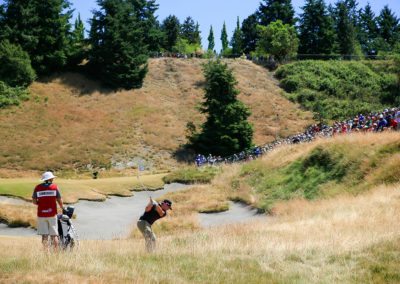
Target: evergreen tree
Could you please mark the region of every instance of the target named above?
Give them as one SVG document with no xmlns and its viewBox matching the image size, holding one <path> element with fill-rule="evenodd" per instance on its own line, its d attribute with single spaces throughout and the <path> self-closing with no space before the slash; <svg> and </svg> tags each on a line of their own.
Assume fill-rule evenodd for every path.
<svg viewBox="0 0 400 284">
<path fill-rule="evenodd" d="M 200 46 L 201 46 L 201 34 L 200 27 L 198 22 L 196 22 L 195 30 L 194 35 L 194 44 L 196 44 Z"/>
<path fill-rule="evenodd" d="M 169 15 L 163 22 L 161 26 L 161 30 L 162 30 L 165 36 L 164 47 L 166 50 L 172 52 L 173 47 L 176 45 L 179 37 L 180 31 L 180 24 L 179 20 L 176 16 L 172 15 Z"/>
<path fill-rule="evenodd" d="M 239 56 L 242 54 L 243 50 L 242 46 L 243 46 L 242 42 L 243 36 L 242 31 L 240 27 L 239 17 L 237 17 L 237 24 L 232 37 L 231 42 L 232 50 L 232 54 L 235 56 Z"/>
<path fill-rule="evenodd" d="M 344 2 L 337 2 L 337 21 L 336 26 L 338 42 L 338 49 L 340 54 L 344 56 L 345 59 L 351 59 L 351 55 L 355 54 L 356 46 L 356 35 L 355 30 L 351 16 L 349 12 L 348 8 Z"/>
<path fill-rule="evenodd" d="M 382 39 L 390 46 L 393 47 L 395 43 L 399 40 L 400 40 L 400 31 L 399 20 L 387 5 L 386 5 L 381 11 L 379 16 L 377 20 L 379 28 L 379 34 Z"/>
<path fill-rule="evenodd" d="M 306 0 L 305 4 L 302 8 L 303 12 L 300 17 L 299 34 L 299 54 L 320 55 L 330 55 L 333 51 L 335 38 L 332 18 L 328 14 L 326 6 L 323 0 Z"/>
<path fill-rule="evenodd" d="M 228 45 L 228 37 L 226 27 L 226 25 L 224 21 L 223 27 L 221 33 L 221 37 L 220 37 L 222 44 L 222 54 L 226 49 L 227 51 Z"/>
<path fill-rule="evenodd" d="M 271 23 L 280 20 L 285 24 L 294 25 L 295 23 L 294 14 L 294 10 L 290 0 L 263 0 L 260 4 L 258 11 L 258 15 L 259 19 L 261 25 L 267 26 Z"/>
<path fill-rule="evenodd" d="M 199 134 L 192 136 L 190 140 L 195 150 L 201 153 L 209 153 L 224 156 L 231 155 L 250 148 L 252 144 L 253 130 L 251 125 L 247 120 L 250 115 L 248 108 L 241 102 L 236 99 L 239 92 L 236 88 L 237 82 L 228 66 L 218 61 L 211 61 L 204 66 L 204 74 L 206 79 L 205 94 L 205 99 L 202 105 L 201 111 L 207 116 L 206 120 L 202 126 L 202 130 Z"/>
<path fill-rule="evenodd" d="M 376 53 L 375 46 L 375 42 L 378 35 L 378 28 L 376 18 L 374 13 L 369 3 L 359 12 L 358 29 L 358 39 L 361 45 L 363 52 L 368 55 L 372 55 Z"/>
<path fill-rule="evenodd" d="M 75 19 L 74 29 L 70 35 L 69 37 L 68 52 L 67 51 L 68 57 L 68 65 L 73 68 L 74 67 L 78 64 L 82 62 L 82 61 L 85 57 L 86 47 L 87 47 L 85 39 L 85 30 L 84 25 L 81 19 L 80 14 L 78 14 L 78 16 L 76 20 Z"/>
<path fill-rule="evenodd" d="M 112 87 L 129 89 L 141 86 L 148 69 L 147 66 L 147 52 L 143 30 L 143 25 L 135 12 L 135 8 L 130 1 L 119 0 L 97 0 L 100 10 L 95 11 L 91 23 L 91 28 L 89 41 L 91 45 L 91 50 L 89 56 L 89 67 L 93 74 Z"/>
<path fill-rule="evenodd" d="M 209 35 L 207 39 L 208 39 L 208 49 L 209 51 L 213 51 L 215 46 L 214 38 L 214 34 L 212 26 L 211 25 Z"/>
<path fill-rule="evenodd" d="M 187 40 L 189 44 L 193 44 L 198 43 L 198 33 L 196 36 L 196 26 L 194 21 L 191 17 L 187 17 L 181 27 L 181 36 L 182 38 Z"/>
<path fill-rule="evenodd" d="M 66 50 L 68 49 L 68 40 L 67 36 L 71 27 L 69 23 L 72 13 L 70 9 L 70 3 L 66 0 L 29 1 L 25 0 L 4 0 L 4 29 L 2 32 L 2 38 L 6 38 L 12 43 L 19 45 L 29 54 L 34 68 L 39 74 L 43 74 L 51 72 L 55 70 L 59 70 L 66 64 L 67 60 Z"/>
<path fill-rule="evenodd" d="M 138 27 L 142 30 L 144 38 L 143 43 L 147 45 L 147 48 L 149 52 L 159 51 L 161 46 L 163 35 L 161 30 L 160 25 L 155 15 L 155 13 L 159 6 L 156 2 L 156 0 L 127 0 L 133 5 L 134 13 L 139 23 Z"/>
<path fill-rule="evenodd" d="M 257 42 L 259 37 L 257 32 L 257 28 L 258 22 L 256 13 L 254 13 L 248 17 L 242 22 L 242 26 L 241 28 L 243 37 L 242 41 L 243 47 L 243 52 L 246 54 L 250 54 L 250 52 L 255 51 Z"/>
<path fill-rule="evenodd" d="M 347 13 L 352 25 L 355 27 L 357 26 L 358 20 L 359 11 L 358 8 L 358 2 L 355 0 L 344 0 L 340 3 L 343 3 L 345 6 L 347 10 Z"/>
</svg>

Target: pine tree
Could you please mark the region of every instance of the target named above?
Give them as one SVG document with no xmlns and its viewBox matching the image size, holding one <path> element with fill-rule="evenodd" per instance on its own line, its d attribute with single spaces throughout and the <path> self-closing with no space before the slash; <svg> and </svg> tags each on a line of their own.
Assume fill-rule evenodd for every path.
<svg viewBox="0 0 400 284">
<path fill-rule="evenodd" d="M 115 88 L 122 88 L 129 89 L 141 86 L 144 78 L 147 72 L 147 66 L 148 52 L 144 43 L 145 39 L 143 32 L 143 27 L 142 23 L 135 12 L 135 9 L 131 2 L 120 0 L 98 0 L 98 5 L 100 10 L 95 11 L 91 23 L 91 28 L 89 41 L 92 47 L 89 54 L 89 65 L 91 72 L 105 83 Z"/>
<path fill-rule="evenodd" d="M 162 22 L 161 29 L 165 35 L 164 48 L 168 51 L 172 52 L 173 47 L 176 45 L 180 34 L 180 25 L 181 27 L 179 20 L 176 16 L 172 15 L 170 15 Z"/>
<path fill-rule="evenodd" d="M 400 40 L 400 31 L 399 20 L 387 5 L 381 10 L 377 20 L 379 28 L 379 34 L 382 39 L 390 46 L 393 47 L 395 43 L 399 40 Z"/>
<path fill-rule="evenodd" d="M 260 4 L 258 11 L 258 15 L 259 19 L 261 25 L 267 26 L 271 23 L 280 20 L 285 24 L 294 25 L 295 23 L 294 14 L 294 10 L 290 0 L 264 0 Z"/>
<path fill-rule="evenodd" d="M 237 24 L 232 37 L 231 42 L 232 50 L 232 54 L 235 56 L 239 56 L 241 55 L 243 51 L 242 46 L 243 46 L 242 42 L 243 36 L 242 31 L 240 27 L 239 17 L 237 17 Z"/>
<path fill-rule="evenodd" d="M 228 37 L 226 27 L 226 25 L 224 21 L 223 27 L 221 33 L 221 37 L 220 37 L 222 45 L 222 54 L 226 49 L 227 51 L 228 45 Z"/>
<path fill-rule="evenodd" d="M 304 13 L 300 15 L 299 36 L 299 53 L 319 56 L 320 55 L 328 55 L 333 53 L 335 35 L 332 18 L 328 14 L 326 6 L 323 0 L 306 0 L 305 4 L 302 8 Z"/>
<path fill-rule="evenodd" d="M 181 27 L 181 36 L 182 38 L 187 40 L 189 44 L 193 44 L 197 43 L 198 39 L 198 36 L 196 36 L 196 26 L 194 21 L 191 17 L 187 17 Z"/>
<path fill-rule="evenodd" d="M 143 43 L 147 45 L 147 50 L 151 52 L 159 51 L 161 46 L 163 34 L 160 28 L 160 25 L 155 15 L 155 13 L 159 6 L 156 2 L 156 0 L 127 0 L 133 5 L 134 13 L 137 18 L 140 27 L 143 33 L 144 37 Z"/>
<path fill-rule="evenodd" d="M 211 25 L 209 35 L 207 39 L 208 39 L 208 49 L 209 51 L 213 51 L 215 46 L 214 38 L 214 34 L 212 26 Z"/>
<path fill-rule="evenodd" d="M 378 28 L 376 18 L 374 13 L 369 3 L 359 12 L 358 29 L 358 39 L 361 45 L 363 52 L 368 55 L 373 55 L 376 53 L 375 46 L 375 42 L 378 35 Z"/>
<path fill-rule="evenodd" d="M 198 22 L 196 22 L 195 30 L 194 35 L 194 44 L 196 44 L 200 46 L 201 46 L 201 35 L 200 26 Z"/>
<path fill-rule="evenodd" d="M 65 65 L 67 61 L 66 51 L 68 48 L 68 41 L 67 36 L 71 27 L 69 21 L 72 15 L 72 10 L 70 10 L 70 3 L 66 0 L 29 1 L 23 0 L 6 0 L 4 6 L 4 28 L 2 37 L 7 39 L 12 43 L 20 45 L 30 56 L 34 69 L 40 74 L 47 74 L 53 71 L 62 69 Z"/>
<path fill-rule="evenodd" d="M 80 63 L 81 63 L 84 58 L 85 58 L 86 54 L 87 45 L 85 39 L 85 30 L 84 25 L 81 19 L 80 14 L 78 14 L 78 16 L 74 24 L 74 29 L 70 35 L 69 37 L 68 52 L 67 51 L 68 59 L 68 66 L 72 67 L 73 68 Z"/>
<path fill-rule="evenodd" d="M 259 36 L 257 32 L 257 28 L 258 22 L 256 13 L 253 13 L 253 14 L 249 16 L 242 22 L 242 26 L 241 28 L 243 37 L 242 41 L 243 47 L 243 52 L 246 54 L 250 54 L 250 52 L 255 51 L 256 47 L 256 44 L 259 38 Z"/>
<path fill-rule="evenodd" d="M 337 21 L 336 26 L 338 41 L 338 49 L 340 54 L 344 56 L 345 59 L 351 59 L 351 55 L 355 54 L 356 44 L 356 35 L 355 30 L 351 16 L 347 7 L 344 2 L 337 2 Z"/>
<path fill-rule="evenodd" d="M 206 120 L 202 126 L 202 131 L 190 139 L 195 150 L 201 153 L 209 153 L 224 156 L 231 155 L 250 148 L 252 144 L 253 130 L 251 125 L 247 120 L 250 115 L 248 108 L 241 102 L 236 99 L 239 92 L 236 88 L 237 82 L 228 66 L 218 61 L 211 61 L 204 66 L 204 74 L 206 79 L 205 94 L 205 99 L 202 105 L 201 111 L 207 116 Z"/>
</svg>

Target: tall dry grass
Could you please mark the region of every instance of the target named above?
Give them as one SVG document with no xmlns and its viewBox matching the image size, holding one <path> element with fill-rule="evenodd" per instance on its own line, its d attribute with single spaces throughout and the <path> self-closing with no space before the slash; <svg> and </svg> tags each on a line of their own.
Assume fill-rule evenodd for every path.
<svg viewBox="0 0 400 284">
<path fill-rule="evenodd" d="M 381 273 L 382 278 L 373 278 L 377 271 L 373 269 L 378 262 L 380 244 L 399 244 L 400 240 L 400 184 L 393 186 L 381 186 L 362 196 L 341 196 L 334 199 L 311 202 L 299 200 L 278 204 L 275 217 L 266 217 L 265 221 L 251 222 L 245 224 L 225 226 L 195 232 L 158 234 L 158 251 L 153 255 L 148 255 L 144 249 L 144 241 L 140 238 L 125 240 L 103 241 L 88 241 L 82 242 L 80 249 L 74 252 L 49 255 L 41 252 L 39 238 L 31 239 L 2 237 L 0 244 L 0 282 L 16 282 L 45 283 L 57 281 L 69 281 L 73 283 L 119 283 L 123 282 L 138 283 L 331 283 L 362 283 L 371 282 L 375 279 L 397 279 L 383 277 L 387 274 Z M 400 245 L 392 245 L 385 249 L 399 249 L 390 253 L 400 254 Z M 399 274 L 388 263 L 387 268 L 393 277 Z M 381 254 L 388 253 L 382 249 Z M 395 264 L 400 262 L 394 258 Z M 368 266 L 373 262 L 375 266 Z"/>
<path fill-rule="evenodd" d="M 172 154 L 185 140 L 186 123 L 190 121 L 200 125 L 204 118 L 196 108 L 203 98 L 204 92 L 202 88 L 204 81 L 200 65 L 206 61 L 195 59 L 179 59 L 164 58 L 149 60 L 149 72 L 141 89 L 128 91 L 111 91 L 102 87 L 98 82 L 93 82 L 78 74 L 68 73 L 33 83 L 30 89 L 32 98 L 18 107 L 0 110 L 0 136 L 4 142 L 0 144 L 0 175 L 4 177 L 21 176 L 26 170 L 30 176 L 32 171 L 42 171 L 48 168 L 63 170 L 73 176 L 77 168 L 83 170 L 89 164 L 107 168 L 112 160 L 126 162 L 137 159 L 144 159 L 152 169 L 167 170 L 177 166 L 177 162 L 172 158 Z M 254 143 L 259 144 L 273 140 L 277 136 L 283 136 L 301 131 L 312 121 L 310 113 L 300 111 L 298 107 L 282 97 L 277 83 L 265 69 L 245 60 L 227 60 L 228 65 L 232 67 L 239 83 L 238 87 L 241 92 L 239 97 L 252 111 L 251 121 L 255 126 Z"/>
</svg>

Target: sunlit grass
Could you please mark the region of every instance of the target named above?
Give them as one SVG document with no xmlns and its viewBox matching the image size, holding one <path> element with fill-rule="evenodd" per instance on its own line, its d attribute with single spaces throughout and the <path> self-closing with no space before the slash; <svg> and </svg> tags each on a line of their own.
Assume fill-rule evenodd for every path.
<svg viewBox="0 0 400 284">
<path fill-rule="evenodd" d="M 79 175 L 90 176 L 89 165 L 108 172 L 111 167 L 111 159 L 118 162 L 143 161 L 154 170 L 170 170 L 179 166 L 172 153 L 185 143 L 186 124 L 190 121 L 200 125 L 204 118 L 196 107 L 203 99 L 204 93 L 202 86 L 204 79 L 201 69 L 205 60 L 193 59 L 183 60 L 179 59 L 163 58 L 149 60 L 149 72 L 141 89 L 112 92 L 101 87 L 100 83 L 92 81 L 79 74 L 73 73 L 65 73 L 33 83 L 30 89 L 32 100 L 22 103 L 20 107 L 0 110 L 0 136 L 2 140 L 0 147 L 0 177 L 21 177 L 32 171 L 39 173 L 47 169 L 59 169 L 63 176 L 75 178 Z M 239 83 L 238 87 L 242 93 L 238 97 L 251 109 L 252 115 L 249 120 L 254 124 L 254 144 L 263 144 L 273 140 L 278 135 L 282 137 L 302 131 L 308 124 L 312 123 L 311 114 L 303 111 L 282 96 L 280 88 L 267 70 L 246 60 L 227 60 L 228 65 L 233 68 Z"/>
<path fill-rule="evenodd" d="M 0 237 L 0 281 L 44 283 L 52 281 L 91 282 L 101 283 L 114 282 L 149 283 L 153 282 L 194 283 L 340 283 L 397 282 L 399 275 L 398 269 L 400 248 L 400 214 L 396 214 L 400 209 L 400 184 L 392 186 L 380 186 L 363 195 L 356 196 L 342 195 L 332 199 L 316 201 L 297 200 L 281 203 L 277 207 L 275 217 L 266 217 L 265 221 L 249 222 L 244 224 L 182 232 L 161 230 L 158 234 L 158 249 L 154 255 L 148 255 L 145 251 L 143 238 L 138 234 L 127 240 L 99 241 L 83 241 L 79 250 L 71 253 L 63 253 L 56 255 L 47 255 L 42 251 L 39 238 L 22 238 Z M 172 221 L 171 217 L 167 217 L 166 223 Z"/>
</svg>

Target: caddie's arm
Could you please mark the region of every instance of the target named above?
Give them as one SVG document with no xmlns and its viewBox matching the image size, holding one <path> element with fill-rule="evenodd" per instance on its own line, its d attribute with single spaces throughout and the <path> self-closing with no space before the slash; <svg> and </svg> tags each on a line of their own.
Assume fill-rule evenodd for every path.
<svg viewBox="0 0 400 284">
<path fill-rule="evenodd" d="M 32 203 L 36 205 L 38 204 L 37 193 L 34 191 L 32 195 Z"/>
<path fill-rule="evenodd" d="M 62 198 L 60 193 L 58 189 L 57 191 L 57 202 L 61 209 L 63 210 L 64 207 Z"/>
</svg>

